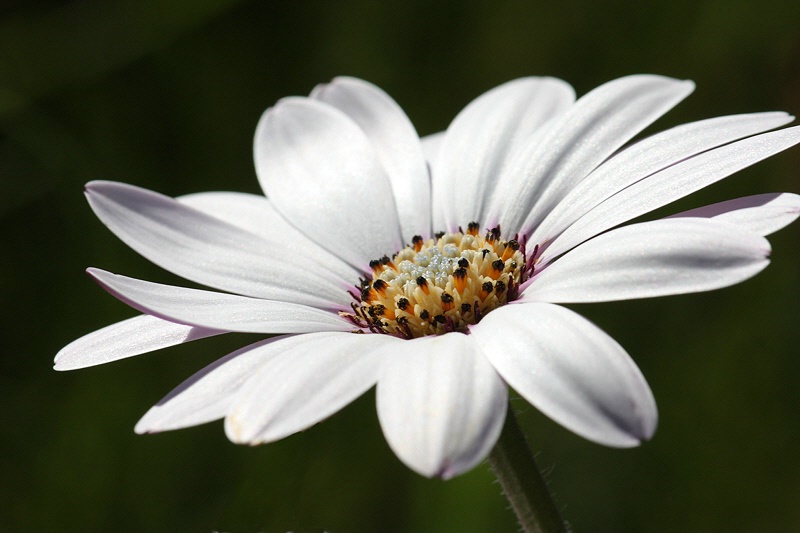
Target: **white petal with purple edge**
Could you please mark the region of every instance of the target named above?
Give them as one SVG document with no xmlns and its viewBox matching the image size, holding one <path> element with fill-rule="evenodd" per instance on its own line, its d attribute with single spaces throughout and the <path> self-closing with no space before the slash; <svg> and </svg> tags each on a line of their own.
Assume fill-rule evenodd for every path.
<svg viewBox="0 0 800 533">
<path fill-rule="evenodd" d="M 765 268 L 769 262 L 770 245 L 765 238 L 731 225 L 713 220 L 694 218 L 680 218 L 659 220 L 626 226 L 599 236 L 577 247 L 547 266 L 524 285 L 522 296 L 523 301 L 542 301 L 558 303 L 575 303 L 624 300 L 707 291 L 735 284 L 751 277 Z"/>
<path fill-rule="evenodd" d="M 293 303 L 261 299 L 153 283 L 117 275 L 97 269 L 89 268 L 88 272 L 103 288 L 122 301 L 140 311 L 179 323 L 229 331 L 272 334 L 277 333 L 302 333 L 316 331 L 350 331 L 354 329 L 352 324 L 333 312 Z"/>
<path fill-rule="evenodd" d="M 594 169 L 625 143 L 688 95 L 694 88 L 694 83 L 651 75 L 636 75 L 618 79 L 605 84 L 586 94 L 549 126 L 547 136 L 519 153 L 500 178 L 493 196 L 488 218 L 498 218 L 503 229 L 528 233 L 530 229 L 538 225 L 561 199 Z"/>
<path fill-rule="evenodd" d="M 759 235 L 766 236 L 785 227 L 797 219 L 800 214 L 800 195 L 789 193 L 767 193 L 730 200 L 698 208 L 673 215 L 669 218 L 695 217 L 710 218 L 736 226 Z"/>
<path fill-rule="evenodd" d="M 333 303 L 348 305 L 350 300 L 343 282 L 323 265 L 317 265 L 313 268 L 303 268 L 303 258 L 277 254 L 268 242 L 254 234 L 178 202 L 171 198 L 140 188 L 114 182 L 91 182 L 86 187 L 86 196 L 96 214 L 123 242 L 154 263 L 187 279 L 212 287 L 249 296 L 295 302 L 329 309 Z"/>
<path fill-rule="evenodd" d="M 233 192 L 205 192 L 187 195 L 176 198 L 179 202 L 204 212 L 259 236 L 269 243 L 269 248 L 280 250 L 292 258 L 296 263 L 301 262 L 331 271 L 348 284 L 358 279 L 359 273 L 341 259 L 318 245 L 290 224 L 277 212 L 268 199 L 261 195 Z"/>
<path fill-rule="evenodd" d="M 458 226 L 474 221 L 484 221 L 485 203 L 498 177 L 514 154 L 518 152 L 547 121 L 563 112 L 574 102 L 574 91 L 566 82 L 552 78 L 531 78 L 513 80 L 484 93 L 462 110 L 447 129 L 433 168 L 433 192 L 434 226 L 440 230 L 454 231 Z"/>
<path fill-rule="evenodd" d="M 428 170 L 418 135 L 407 116 L 397 103 L 385 92 L 371 83 L 353 77 L 337 77 L 330 83 L 317 86 L 310 97 L 322 101 L 342 111 L 362 129 L 373 144 L 377 155 L 389 178 L 396 203 L 404 242 L 411 242 L 413 235 L 429 236 L 431 231 L 430 186 Z"/>
<path fill-rule="evenodd" d="M 800 142 L 800 127 L 793 127 L 748 138 L 714 149 L 680 162 L 635 183 L 604 201 L 587 213 L 556 238 L 548 249 L 551 257 L 555 257 L 587 239 L 608 229 L 663 206 L 720 180 L 757 162 Z"/>
<path fill-rule="evenodd" d="M 370 260 L 400 249 L 402 241 L 395 203 L 388 177 L 364 131 L 341 111 L 329 105 L 312 99 L 295 97 L 284 99 L 263 114 L 257 128 L 254 142 L 255 162 L 259 181 L 267 196 L 282 216 L 319 244 L 358 268 L 365 268 Z"/>
<path fill-rule="evenodd" d="M 471 335 L 506 382 L 541 412 L 568 429 L 590 440 L 607 446 L 624 447 L 636 446 L 653 435 L 658 419 L 654 398 L 641 372 L 620 345 L 589 321 L 566 308 L 546 303 L 524 303 L 505 306 L 490 313 L 478 324 L 470 327 Z"/>
<path fill-rule="evenodd" d="M 681 125 L 656 134 L 636 143 L 607 160 L 574 188 L 546 217 L 530 237 L 530 241 L 540 243 L 550 241 L 584 214 L 609 197 L 636 182 L 671 165 L 705 151 L 745 137 L 775 128 L 790 122 L 794 117 L 782 112 L 773 112 L 719 117 Z"/>
<path fill-rule="evenodd" d="M 450 478 L 468 470 L 484 459 L 494 446 L 502 428 L 507 408 L 507 387 L 468 335 L 451 333 L 445 335 L 417 338 L 395 346 L 395 353 L 387 359 L 377 386 L 377 406 L 380 423 L 388 443 L 398 457 L 409 467 L 424 476 Z"/>
<path fill-rule="evenodd" d="M 88 334 L 74 341 L 59 351 L 55 358 L 54 369 L 59 371 L 79 369 L 115 361 L 172 346 L 220 334 L 227 331 L 178 324 L 147 315 L 142 315 L 113 324 Z"/>
<path fill-rule="evenodd" d="M 134 428 L 137 433 L 152 433 L 184 428 L 202 424 L 223 418 L 227 413 L 245 383 L 272 359 L 282 354 L 287 346 L 293 346 L 303 336 L 288 336 L 271 338 L 245 347 L 215 361 L 190 377 L 173 390 L 146 413 Z"/>
<path fill-rule="evenodd" d="M 384 335 L 364 335 L 321 333 L 301 336 L 250 379 L 227 414 L 225 424 L 227 435 L 233 442 L 255 444 L 274 441 L 308 428 L 330 416 L 360 396 L 376 383 L 386 346 L 404 341 Z"/>
</svg>

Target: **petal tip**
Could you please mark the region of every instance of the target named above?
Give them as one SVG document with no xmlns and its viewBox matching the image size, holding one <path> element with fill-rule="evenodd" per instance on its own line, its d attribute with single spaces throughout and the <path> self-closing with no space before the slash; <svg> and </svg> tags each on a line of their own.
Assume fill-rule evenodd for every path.
<svg viewBox="0 0 800 533">
<path fill-rule="evenodd" d="M 82 364 L 74 359 L 74 352 L 70 349 L 71 345 L 68 345 L 59 351 L 54 358 L 53 370 L 61 372 L 84 368 L 89 365 Z"/>
<path fill-rule="evenodd" d="M 224 426 L 225 434 L 230 441 L 236 444 L 245 444 L 253 446 L 263 443 L 256 439 L 250 433 L 245 426 L 243 422 L 236 413 L 230 413 L 225 417 Z"/>
<path fill-rule="evenodd" d="M 454 464 L 448 461 L 442 467 L 437 473 L 435 477 L 444 480 L 448 480 L 453 478 L 463 473 L 463 469 L 456 468 Z"/>
</svg>

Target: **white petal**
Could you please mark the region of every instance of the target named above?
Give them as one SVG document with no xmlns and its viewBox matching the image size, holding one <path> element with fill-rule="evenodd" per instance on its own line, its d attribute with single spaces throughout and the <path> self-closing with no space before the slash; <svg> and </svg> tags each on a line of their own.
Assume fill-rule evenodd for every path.
<svg viewBox="0 0 800 533">
<path fill-rule="evenodd" d="M 288 301 L 330 309 L 333 302 L 346 306 L 349 302 L 345 286 L 341 280 L 321 265 L 304 264 L 304 258 L 276 253 L 264 239 L 157 193 L 125 184 L 109 182 L 91 182 L 86 187 L 86 196 L 96 214 L 123 242 L 154 263 L 187 279 L 219 289 L 250 296 Z"/>
<path fill-rule="evenodd" d="M 435 167 L 436 165 L 436 161 L 441 150 L 442 143 L 446 132 L 442 131 L 421 138 L 421 143 L 424 155 L 426 160 L 430 166 Z"/>
<path fill-rule="evenodd" d="M 548 251 L 551 257 L 555 257 L 583 241 L 610 228 L 665 205 L 722 179 L 757 162 L 800 142 L 800 127 L 793 127 L 748 138 L 717 148 L 680 162 L 637 182 L 609 198 L 587 213 L 554 240 Z"/>
<path fill-rule="evenodd" d="M 719 117 L 681 125 L 649 137 L 629 147 L 602 164 L 584 180 L 576 185 L 533 232 L 529 241 L 540 243 L 550 241 L 575 221 L 604 200 L 634 183 L 671 165 L 705 151 L 739 139 L 778 127 L 791 121 L 793 116 L 780 112 Z"/>
<path fill-rule="evenodd" d="M 381 89 L 363 80 L 349 77 L 337 77 L 331 83 L 317 86 L 310 96 L 331 105 L 346 114 L 364 131 L 374 147 L 377 155 L 389 178 L 397 207 L 404 242 L 410 242 L 415 235 L 429 236 L 431 232 L 430 186 L 429 175 L 419 138 L 411 122 L 397 103 Z"/>
<path fill-rule="evenodd" d="M 433 190 L 433 182 L 438 176 L 432 171 L 438 165 L 437 161 L 442 150 L 442 144 L 444 140 L 445 130 L 422 138 L 422 150 L 425 154 L 425 158 L 428 162 L 428 172 L 430 173 L 431 185 L 431 190 Z M 443 216 L 446 208 L 438 203 L 434 204 L 437 200 L 440 202 L 444 199 L 431 197 L 431 209 L 433 212 L 432 218 L 434 231 L 441 231 L 437 228 L 445 227 Z"/>
<path fill-rule="evenodd" d="M 394 252 L 402 246 L 396 207 L 388 178 L 375 153 L 373 146 L 361 128 L 342 112 L 327 104 L 306 98 L 286 98 L 263 114 L 257 128 L 254 144 L 256 170 L 263 190 L 283 217 L 319 244 L 358 268 L 366 268 L 369 260 Z"/>
<path fill-rule="evenodd" d="M 353 325 L 335 313 L 294 303 L 275 301 L 166 285 L 148 282 L 113 274 L 102 270 L 90 268 L 86 271 L 106 290 L 127 304 L 143 312 L 168 320 L 194 326 L 240 332 L 263 333 L 302 333 L 316 331 L 350 331 L 354 329 Z"/>
<path fill-rule="evenodd" d="M 789 193 L 769 193 L 745 197 L 722 202 L 675 214 L 669 218 L 693 217 L 710 218 L 736 226 L 759 235 L 765 236 L 777 231 L 790 224 L 800 216 L 800 195 Z"/>
<path fill-rule="evenodd" d="M 358 279 L 360 273 L 335 255 L 319 246 L 301 232 L 292 226 L 277 212 L 268 199 L 263 196 L 236 192 L 204 192 L 182 196 L 176 199 L 180 202 L 259 236 L 269 243 L 269 247 L 279 250 L 291 257 L 297 258 L 316 267 L 324 268 L 336 274 L 341 279 L 349 284 Z"/>
<path fill-rule="evenodd" d="M 110 325 L 86 335 L 74 341 L 59 351 L 55 358 L 54 370 L 73 370 L 111 362 L 191 341 L 224 333 L 224 331 L 178 324 L 147 315 L 142 315 Z"/>
<path fill-rule="evenodd" d="M 500 434 L 506 413 L 507 388 L 483 355 L 467 335 L 452 333 L 440 336 L 425 337 L 408 341 L 397 347 L 393 356 L 388 358 L 377 386 L 377 404 L 379 419 L 388 443 L 398 457 L 408 466 L 420 474 L 430 477 L 450 478 L 468 470 L 484 459 L 491 450 Z"/>
<path fill-rule="evenodd" d="M 732 285 L 753 276 L 767 266 L 770 249 L 769 243 L 762 237 L 727 224 L 707 219 L 681 218 L 659 220 L 622 227 L 599 236 L 581 245 L 547 266 L 529 281 L 523 291 L 522 300 L 572 303 L 622 300 L 706 291 Z"/>
<path fill-rule="evenodd" d="M 454 231 L 458 226 L 474 221 L 485 222 L 485 203 L 499 176 L 508 164 L 512 156 L 532 141 L 532 137 L 543 124 L 569 107 L 574 101 L 574 90 L 563 81 L 551 78 L 521 78 L 501 85 L 481 95 L 461 111 L 448 128 L 433 169 L 434 226 L 442 230 Z"/>
<path fill-rule="evenodd" d="M 688 95 L 694 88 L 694 83 L 649 75 L 637 75 L 618 79 L 600 86 L 581 98 L 549 126 L 547 136 L 520 153 L 508 167 L 498 182 L 489 212 L 489 218 L 498 217 L 503 229 L 527 233 L 536 226 L 572 188 L 625 143 Z"/>
<path fill-rule="evenodd" d="M 244 384 L 265 364 L 282 353 L 286 346 L 294 346 L 304 335 L 287 337 L 277 337 L 258 342 L 236 351 L 214 362 L 188 378 L 154 406 L 142 417 L 135 427 L 137 433 L 152 433 L 194 426 L 223 418 L 226 414 Z"/>
<path fill-rule="evenodd" d="M 609 446 L 624 447 L 635 446 L 654 435 L 658 417 L 654 398 L 641 372 L 620 345 L 589 321 L 568 309 L 548 303 L 526 303 L 505 306 L 489 313 L 479 324 L 470 327 L 471 335 L 506 382 L 540 411 L 568 429 L 592 441 Z"/>
<path fill-rule="evenodd" d="M 403 342 L 402 340 L 383 335 L 360 335 L 323 333 L 302 336 L 250 379 L 227 414 L 225 424 L 227 436 L 234 442 L 254 444 L 274 441 L 308 428 L 335 413 L 364 393 L 375 384 L 384 355 L 382 350 L 389 344 Z"/>
</svg>

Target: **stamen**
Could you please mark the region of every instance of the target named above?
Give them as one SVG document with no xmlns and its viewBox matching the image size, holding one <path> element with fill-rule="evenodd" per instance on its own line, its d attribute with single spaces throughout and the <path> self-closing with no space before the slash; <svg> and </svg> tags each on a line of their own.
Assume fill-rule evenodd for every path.
<svg viewBox="0 0 800 533">
<path fill-rule="evenodd" d="M 492 262 L 492 267 L 488 275 L 494 280 L 498 279 L 502 273 L 505 267 L 504 261 L 499 259 Z"/>
<path fill-rule="evenodd" d="M 389 257 L 385 255 L 385 256 L 382 257 L 380 261 L 383 266 L 387 266 L 393 269 L 393 270 L 397 270 L 396 266 L 394 264 Z"/>
<path fill-rule="evenodd" d="M 386 290 L 388 286 L 386 282 L 381 279 L 378 279 L 373 282 L 372 286 L 382 297 L 386 297 Z"/>
<path fill-rule="evenodd" d="M 416 280 L 417 285 L 418 285 L 427 296 L 430 292 L 427 281 L 424 276 L 419 276 Z"/>
<path fill-rule="evenodd" d="M 499 280 L 495 282 L 495 286 L 494 287 L 496 294 L 500 295 L 501 294 L 505 291 L 506 288 L 506 284 L 501 280 Z"/>
<path fill-rule="evenodd" d="M 510 258 L 514 255 L 514 252 L 518 251 L 520 247 L 520 243 L 515 240 L 511 240 L 506 243 L 506 247 L 501 258 L 504 262 Z"/>
<path fill-rule="evenodd" d="M 478 222 L 469 222 L 466 233 L 462 230 L 452 233 L 437 232 L 434 238 L 426 240 L 420 235 L 413 236 L 410 244 L 392 256 L 387 255 L 369 262 L 370 273 L 349 291 L 355 301 L 351 306 L 352 312 L 341 312 L 359 331 L 388 334 L 407 339 L 451 332 L 466 332 L 469 325 L 478 323 L 486 313 L 518 297 L 518 288 L 532 272 L 535 259 L 527 257 L 524 245 L 526 235 L 502 242 L 500 227 L 491 228 L 482 236 Z"/>
<path fill-rule="evenodd" d="M 442 295 L 441 299 L 442 303 L 442 307 L 444 311 L 448 311 L 452 309 L 454 300 L 453 296 L 445 292 Z"/>
<path fill-rule="evenodd" d="M 463 293 L 466 287 L 467 283 L 467 271 L 465 267 L 460 267 L 453 272 L 454 284 L 456 289 L 459 294 Z"/>
<path fill-rule="evenodd" d="M 372 289 L 368 287 L 361 290 L 361 301 L 366 302 L 371 302 L 377 298 L 377 293 Z"/>
<path fill-rule="evenodd" d="M 482 289 L 480 293 L 481 298 L 482 300 L 486 298 L 492 291 L 493 287 L 492 283 L 487 281 L 482 284 Z"/>
</svg>

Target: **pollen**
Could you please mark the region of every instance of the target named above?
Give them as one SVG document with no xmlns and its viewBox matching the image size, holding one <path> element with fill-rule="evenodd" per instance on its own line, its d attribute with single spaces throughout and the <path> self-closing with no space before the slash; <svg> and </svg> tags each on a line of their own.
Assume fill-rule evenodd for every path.
<svg viewBox="0 0 800 533">
<path fill-rule="evenodd" d="M 339 313 L 357 325 L 357 331 L 387 334 L 403 338 L 411 338 L 455 332 L 466 332 L 469 325 L 477 323 L 489 312 L 517 298 L 519 287 L 533 272 L 535 257 L 526 257 L 525 242 L 517 237 L 504 242 L 499 227 L 490 229 L 481 236 L 478 222 L 470 222 L 466 232 L 437 233 L 434 238 L 425 239 L 421 236 L 414 236 L 410 244 L 390 257 L 386 256 L 370 261 L 369 270 L 351 293 L 356 301 L 351 305 L 352 311 Z"/>
</svg>

